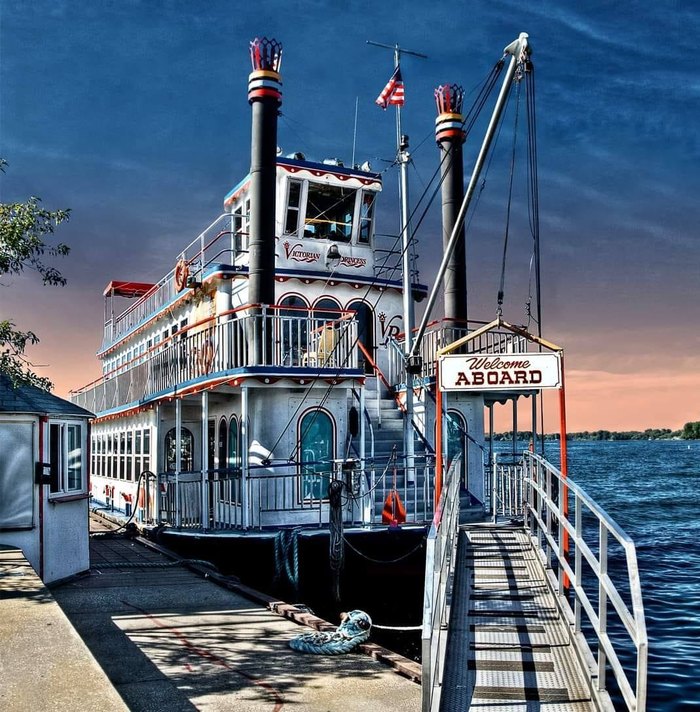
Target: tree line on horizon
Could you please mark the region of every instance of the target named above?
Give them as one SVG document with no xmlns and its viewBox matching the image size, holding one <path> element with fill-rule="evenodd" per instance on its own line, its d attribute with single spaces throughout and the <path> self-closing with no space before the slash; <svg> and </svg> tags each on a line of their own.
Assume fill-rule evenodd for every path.
<svg viewBox="0 0 700 712">
<path fill-rule="evenodd" d="M 676 439 L 693 440 L 700 439 L 700 421 L 693 421 L 685 424 L 681 430 L 673 430 L 666 428 L 649 428 L 642 431 L 614 431 L 606 430 L 571 432 L 567 433 L 567 440 L 601 441 L 618 440 L 667 440 Z M 500 433 L 494 433 L 493 439 L 499 441 L 513 440 L 513 431 Z M 531 431 L 517 431 L 516 439 L 527 441 L 532 437 Z M 560 440 L 560 433 L 548 433 L 544 435 L 545 440 Z"/>
</svg>

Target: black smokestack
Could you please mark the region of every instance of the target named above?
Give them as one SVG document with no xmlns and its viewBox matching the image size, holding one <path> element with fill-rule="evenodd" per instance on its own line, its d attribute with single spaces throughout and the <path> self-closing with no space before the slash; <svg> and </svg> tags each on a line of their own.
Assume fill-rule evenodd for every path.
<svg viewBox="0 0 700 712">
<path fill-rule="evenodd" d="M 248 98 L 252 113 L 252 124 L 250 182 L 249 259 L 249 304 L 273 304 L 275 300 L 275 283 L 274 279 L 275 261 L 276 168 L 278 110 L 282 102 L 280 67 L 282 47 L 276 40 L 264 38 L 251 41 L 250 48 L 253 70 L 249 77 Z"/>
<path fill-rule="evenodd" d="M 457 85 L 441 85 L 435 91 L 438 114 L 436 122 L 436 140 L 441 152 L 443 248 L 446 248 L 455 225 L 463 199 L 464 189 L 462 144 L 465 140 L 462 111 L 463 89 Z M 458 240 L 447 267 L 444 278 L 444 318 L 467 322 L 467 287 L 465 233 L 463 224 L 460 228 Z"/>
</svg>

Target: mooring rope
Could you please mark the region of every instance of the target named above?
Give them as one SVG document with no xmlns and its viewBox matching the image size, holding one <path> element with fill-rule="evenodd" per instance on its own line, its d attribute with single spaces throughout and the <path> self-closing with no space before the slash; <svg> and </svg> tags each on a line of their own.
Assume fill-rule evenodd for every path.
<svg viewBox="0 0 700 712">
<path fill-rule="evenodd" d="M 330 568 L 333 573 L 333 594 L 335 601 L 340 601 L 340 573 L 344 564 L 344 547 L 343 524 L 342 495 L 343 484 L 340 480 L 334 480 L 329 483 L 328 493 L 329 497 L 329 562 Z"/>
</svg>

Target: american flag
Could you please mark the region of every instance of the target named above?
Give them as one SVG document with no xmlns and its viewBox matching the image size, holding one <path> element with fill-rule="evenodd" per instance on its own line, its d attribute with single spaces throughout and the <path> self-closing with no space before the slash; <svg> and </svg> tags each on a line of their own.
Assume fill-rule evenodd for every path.
<svg viewBox="0 0 700 712">
<path fill-rule="evenodd" d="M 386 109 L 388 105 L 392 105 L 403 106 L 405 98 L 404 91 L 404 85 L 401 74 L 400 67 L 397 66 L 389 81 L 375 101 L 375 103 L 383 109 Z"/>
</svg>

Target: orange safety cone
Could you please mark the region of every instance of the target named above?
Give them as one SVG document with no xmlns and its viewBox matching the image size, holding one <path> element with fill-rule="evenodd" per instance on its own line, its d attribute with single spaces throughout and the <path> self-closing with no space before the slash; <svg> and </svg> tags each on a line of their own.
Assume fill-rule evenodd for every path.
<svg viewBox="0 0 700 712">
<path fill-rule="evenodd" d="M 399 494 L 396 489 L 392 489 L 387 496 L 382 513 L 382 523 L 387 524 L 391 527 L 396 527 L 400 524 L 406 522 L 406 511 Z"/>
</svg>

